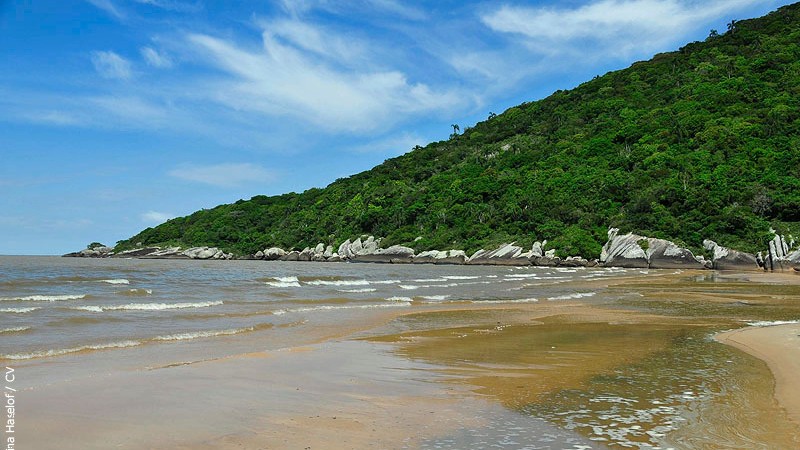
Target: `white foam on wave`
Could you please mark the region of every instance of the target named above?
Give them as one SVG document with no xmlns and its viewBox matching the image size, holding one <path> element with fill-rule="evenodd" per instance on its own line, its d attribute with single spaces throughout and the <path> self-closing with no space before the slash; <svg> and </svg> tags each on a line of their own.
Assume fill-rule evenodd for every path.
<svg viewBox="0 0 800 450">
<path fill-rule="evenodd" d="M 26 313 L 34 311 L 41 309 L 40 307 L 25 307 L 21 308 L 0 308 L 0 312 L 7 313 Z"/>
<path fill-rule="evenodd" d="M 782 325 L 787 325 L 800 324 L 800 320 L 792 320 L 788 321 L 763 321 L 747 322 L 747 325 L 755 327 L 766 327 Z"/>
<path fill-rule="evenodd" d="M 366 280 L 313 280 L 305 283 L 311 285 L 336 286 L 362 286 L 371 284 Z"/>
<path fill-rule="evenodd" d="M 524 298 L 520 299 L 498 300 L 477 300 L 470 302 L 476 304 L 497 304 L 528 303 L 535 303 L 539 301 L 537 298 Z"/>
<path fill-rule="evenodd" d="M 412 298 L 408 297 L 398 296 L 394 296 L 386 299 L 387 301 L 394 302 L 413 302 Z"/>
<path fill-rule="evenodd" d="M 480 276 L 462 276 L 450 275 L 448 276 L 443 276 L 442 278 L 450 280 L 464 280 L 477 279 L 482 277 Z"/>
<path fill-rule="evenodd" d="M 15 327 L 3 329 L 0 329 L 0 334 L 10 333 L 23 332 L 31 329 L 31 327 L 29 326 L 25 326 L 21 327 Z"/>
<path fill-rule="evenodd" d="M 564 300 L 577 299 L 595 296 L 597 292 L 587 292 L 585 293 L 578 293 L 546 298 L 549 300 Z"/>
<path fill-rule="evenodd" d="M 376 281 L 372 281 L 369 283 L 374 284 L 396 284 L 402 282 L 399 280 L 378 280 Z"/>
<path fill-rule="evenodd" d="M 298 278 L 294 276 L 288 277 L 276 277 L 274 281 L 264 282 L 269 286 L 281 288 L 292 287 L 300 287 Z"/>
<path fill-rule="evenodd" d="M 431 279 L 415 279 L 411 280 L 412 282 L 421 283 L 440 282 L 445 281 L 445 278 L 435 278 Z"/>
<path fill-rule="evenodd" d="M 419 298 L 430 301 L 441 301 L 446 299 L 451 296 L 447 295 L 431 295 L 427 296 L 419 296 Z"/>
<path fill-rule="evenodd" d="M 191 340 L 192 339 L 232 335 L 253 331 L 254 331 L 255 327 L 249 327 L 245 328 L 220 330 L 202 331 L 181 333 L 156 337 L 152 340 L 159 341 Z"/>
<path fill-rule="evenodd" d="M 126 279 L 104 279 L 99 281 L 110 284 L 121 285 L 126 285 L 130 284 L 130 281 Z"/>
<path fill-rule="evenodd" d="M 347 293 L 368 293 L 377 291 L 377 289 L 371 288 L 363 288 L 361 289 L 345 289 L 337 290 L 338 292 Z"/>
<path fill-rule="evenodd" d="M 400 285 L 398 286 L 402 289 L 409 290 L 415 290 L 421 287 L 430 287 L 428 286 L 407 285 Z"/>
<path fill-rule="evenodd" d="M 273 315 L 283 315 L 289 313 L 324 311 L 351 310 L 356 309 L 365 309 L 382 308 L 399 307 L 410 306 L 411 302 L 399 302 L 380 304 L 356 305 L 339 306 L 327 305 L 323 305 L 314 307 L 310 307 L 290 309 L 285 309 L 273 311 Z"/>
<path fill-rule="evenodd" d="M 87 294 L 78 294 L 76 295 L 34 295 L 22 297 L 6 297 L 0 298 L 0 301 L 47 301 L 51 302 L 56 301 L 60 301 L 77 300 L 86 298 Z"/>
<path fill-rule="evenodd" d="M 532 273 L 519 273 L 517 274 L 505 274 L 504 276 L 505 278 L 516 279 L 539 279 L 541 278 L 540 274 Z"/>
<path fill-rule="evenodd" d="M 137 288 L 133 288 L 126 291 L 119 291 L 118 293 L 122 295 L 133 296 L 139 296 L 152 295 L 153 291 L 150 289 Z"/>
<path fill-rule="evenodd" d="M 78 306 L 70 309 L 98 312 L 122 310 L 147 311 L 155 311 L 175 309 L 200 308 L 223 305 L 223 301 L 206 301 L 208 302 L 184 303 L 133 303 L 124 305 L 90 306 Z"/>
<path fill-rule="evenodd" d="M 64 349 L 55 349 L 26 353 L 19 353 L 0 356 L 0 358 L 15 360 L 23 360 L 47 357 L 57 356 L 91 350 L 100 350 L 114 348 L 124 348 L 137 346 L 142 344 L 141 341 L 131 340 L 116 342 L 103 344 L 87 345 Z"/>
</svg>

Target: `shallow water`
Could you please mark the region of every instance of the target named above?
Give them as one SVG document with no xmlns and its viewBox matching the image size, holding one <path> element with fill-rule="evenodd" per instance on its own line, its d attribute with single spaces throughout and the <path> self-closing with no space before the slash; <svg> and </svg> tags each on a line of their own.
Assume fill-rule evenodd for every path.
<svg viewBox="0 0 800 450">
<path fill-rule="evenodd" d="M 459 266 L 399 266 L 395 265 L 295 263 L 252 261 L 218 261 L 91 259 L 43 257 L 0 257 L 0 359 L 22 360 L 82 352 L 161 344 L 179 340 L 205 339 L 257 332 L 291 324 L 303 327 L 328 326 L 350 317 L 382 309 L 421 309 L 455 302 L 482 303 L 555 301 L 577 294 L 569 283 L 578 280 L 615 278 L 629 273 L 621 270 L 580 270 Z M 595 295 L 590 290 L 578 294 Z"/>
<path fill-rule="evenodd" d="M 458 387 L 503 406 L 462 410 L 445 433 L 424 432 L 404 447 L 441 448 L 799 448 L 798 432 L 772 398 L 772 377 L 762 362 L 709 339 L 710 334 L 750 322 L 800 319 L 800 286 L 756 285 L 740 278 L 680 275 L 680 271 L 301 263 L 250 261 L 101 260 L 41 257 L 0 257 L 0 360 L 21 370 L 20 387 L 38 394 L 38 403 L 45 409 L 58 386 L 72 387 L 76 400 L 105 376 L 109 387 L 119 378 L 137 385 L 162 369 L 178 370 L 190 379 L 203 373 L 198 367 L 253 352 L 267 352 L 357 337 L 392 343 L 392 352 L 375 357 L 373 347 L 365 347 L 363 358 L 383 364 L 373 371 L 342 372 L 322 358 L 311 358 L 303 373 L 334 393 L 350 396 L 350 378 L 371 385 L 373 376 L 403 387 L 411 372 L 417 394 L 428 395 L 417 383 L 435 382 Z M 215 398 L 234 410 L 240 406 L 224 397 L 231 392 L 247 400 L 247 387 L 262 386 L 264 365 L 233 387 L 219 388 L 213 378 L 192 379 L 192 386 L 220 389 Z M 261 415 L 274 414 L 274 405 L 245 404 Z M 296 408 L 288 393 L 269 385 L 271 395 L 286 396 L 286 408 Z M 125 397 L 111 396 L 108 403 L 116 405 Z M 164 379 L 182 383 L 171 371 Z M 91 398 L 100 409 L 104 398 Z M 237 421 L 225 422 L 235 432 Z M 179 390 L 187 400 L 192 392 Z"/>
</svg>

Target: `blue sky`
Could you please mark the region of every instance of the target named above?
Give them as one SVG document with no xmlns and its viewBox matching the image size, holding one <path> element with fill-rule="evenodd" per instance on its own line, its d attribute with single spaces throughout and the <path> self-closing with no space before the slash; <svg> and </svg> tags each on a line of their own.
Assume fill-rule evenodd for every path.
<svg viewBox="0 0 800 450">
<path fill-rule="evenodd" d="M 637 61 L 706 37 L 712 28 L 724 31 L 727 22 L 762 15 L 791 1 L 754 0 L 426 1 L 373 0 L 221 1 L 199 0 L 0 0 L 0 254 L 58 254 L 83 248 L 92 240 L 112 244 L 171 217 L 261 194 L 269 195 L 324 186 L 332 181 L 367 169 L 416 145 L 447 138 L 453 123 L 467 126 L 524 101 L 535 100 Z"/>
</svg>

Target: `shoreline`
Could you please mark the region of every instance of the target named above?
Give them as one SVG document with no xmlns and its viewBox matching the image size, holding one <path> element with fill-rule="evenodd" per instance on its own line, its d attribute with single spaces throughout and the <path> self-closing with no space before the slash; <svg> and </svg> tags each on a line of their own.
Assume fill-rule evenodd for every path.
<svg viewBox="0 0 800 450">
<path fill-rule="evenodd" d="M 774 398 L 787 413 L 790 419 L 800 426 L 800 386 L 796 382 L 797 376 L 800 372 L 800 323 L 792 323 L 768 326 L 752 326 L 720 333 L 714 336 L 716 341 L 731 346 L 759 359 L 767 365 L 772 373 L 775 380 Z"/>
</svg>

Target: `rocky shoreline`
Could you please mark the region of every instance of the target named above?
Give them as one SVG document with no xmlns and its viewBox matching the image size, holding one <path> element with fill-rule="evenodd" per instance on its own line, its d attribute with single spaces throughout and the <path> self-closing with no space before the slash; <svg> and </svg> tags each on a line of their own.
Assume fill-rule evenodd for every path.
<svg viewBox="0 0 800 450">
<path fill-rule="evenodd" d="M 111 247 L 97 246 L 62 255 L 68 257 L 224 260 L 241 259 L 275 261 L 378 263 L 395 264 L 505 265 L 510 266 L 609 267 L 653 269 L 711 269 L 715 270 L 768 271 L 800 270 L 800 247 L 791 251 L 795 244 L 793 240 L 788 241 L 777 233 L 766 251 L 755 255 L 724 247 L 711 240 L 704 240 L 704 247 L 713 256 L 707 260 L 701 255 L 695 255 L 689 250 L 667 240 L 642 236 L 631 233 L 620 235 L 618 229 L 612 227 L 608 232 L 608 240 L 603 247 L 599 258 L 589 260 L 576 256 L 561 258 L 555 255 L 556 249 L 544 250 L 548 241 L 534 243 L 530 250 L 526 250 L 512 242 L 491 250 L 482 249 L 469 256 L 462 250 L 428 250 L 417 254 L 413 248 L 397 245 L 386 248 L 380 248 L 381 239 L 370 236 L 353 240 L 348 239 L 335 250 L 333 246 L 320 243 L 313 248 L 307 247 L 302 250 L 287 250 L 277 247 L 270 247 L 251 255 L 238 258 L 215 247 L 195 247 L 183 250 L 179 247 L 146 247 L 115 253 Z"/>
</svg>

